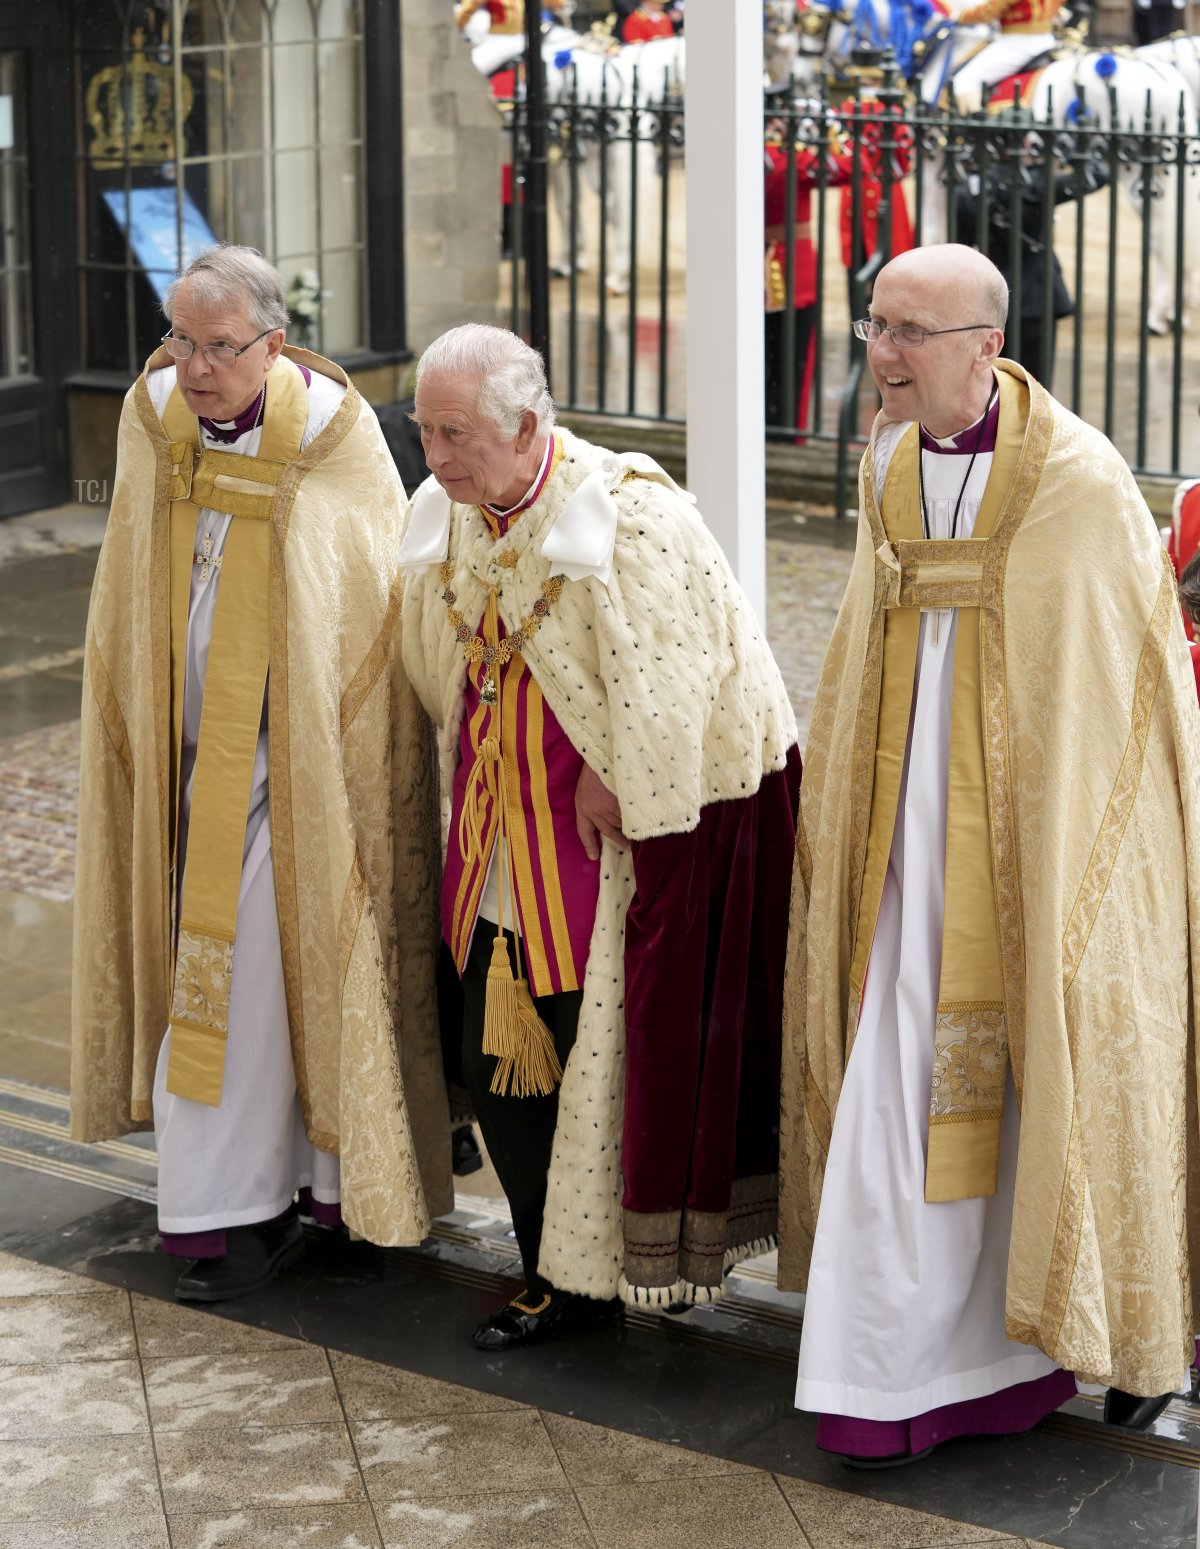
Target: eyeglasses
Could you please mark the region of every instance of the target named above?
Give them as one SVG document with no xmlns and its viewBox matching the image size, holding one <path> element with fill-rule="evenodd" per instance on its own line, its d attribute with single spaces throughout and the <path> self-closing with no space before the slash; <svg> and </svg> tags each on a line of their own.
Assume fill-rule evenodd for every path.
<svg viewBox="0 0 1200 1549">
<path fill-rule="evenodd" d="M 229 367 L 243 354 L 268 334 L 278 330 L 269 327 L 239 349 L 224 343 L 200 346 L 201 352 L 210 365 L 217 367 Z M 182 361 L 190 360 L 197 347 L 191 340 L 178 338 L 169 331 L 160 341 L 173 358 Z"/>
<path fill-rule="evenodd" d="M 987 324 L 963 325 L 959 327 L 933 330 L 928 330 L 915 325 L 903 325 L 889 327 L 869 318 L 855 321 L 850 325 L 855 338 L 869 342 L 876 342 L 884 332 L 890 334 L 894 345 L 900 348 L 913 348 L 922 345 L 927 337 L 978 329 L 990 329 L 997 325 Z"/>
</svg>

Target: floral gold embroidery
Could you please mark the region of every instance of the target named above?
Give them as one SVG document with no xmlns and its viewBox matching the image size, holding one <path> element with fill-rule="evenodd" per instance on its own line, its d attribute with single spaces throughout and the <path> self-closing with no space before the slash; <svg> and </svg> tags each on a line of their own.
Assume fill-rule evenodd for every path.
<svg viewBox="0 0 1200 1549">
<path fill-rule="evenodd" d="M 955 1114 L 979 1115 L 1003 1110 L 1007 1055 L 1006 1019 L 1003 1008 L 994 1006 L 949 1006 L 938 1010 L 936 1022 L 936 1051 L 931 1084 L 931 1117 Z"/>
<path fill-rule="evenodd" d="M 184 929 L 180 929 L 171 1013 L 172 1020 L 184 1021 L 224 1033 L 228 1031 L 228 1006 L 232 971 L 233 943 Z"/>
</svg>

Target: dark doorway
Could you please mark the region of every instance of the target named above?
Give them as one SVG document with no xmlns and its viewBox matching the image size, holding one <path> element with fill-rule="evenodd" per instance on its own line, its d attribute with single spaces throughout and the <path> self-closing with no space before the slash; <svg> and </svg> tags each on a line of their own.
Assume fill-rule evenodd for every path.
<svg viewBox="0 0 1200 1549">
<path fill-rule="evenodd" d="M 72 142 L 69 37 L 65 8 L 58 0 L 19 5 L 0 0 L 0 518 L 68 499 L 64 377 L 73 365 L 73 265 L 71 260 Z"/>
</svg>

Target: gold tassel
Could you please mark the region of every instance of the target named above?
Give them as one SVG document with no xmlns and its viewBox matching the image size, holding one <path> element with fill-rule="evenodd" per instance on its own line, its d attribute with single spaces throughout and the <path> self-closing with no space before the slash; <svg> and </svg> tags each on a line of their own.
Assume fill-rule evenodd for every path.
<svg viewBox="0 0 1200 1549">
<path fill-rule="evenodd" d="M 512 1053 L 499 1057 L 490 1090 L 496 1095 L 508 1095 L 516 1097 L 549 1095 L 561 1081 L 563 1073 L 551 1033 L 538 1015 L 526 980 L 522 977 L 513 983 L 513 1000 L 519 1031 Z"/>
<path fill-rule="evenodd" d="M 517 995 L 505 936 L 502 931 L 494 938 L 492 956 L 486 980 L 482 1049 L 482 1053 L 497 1056 L 502 1062 L 514 1059 L 519 1052 L 521 1041 Z"/>
</svg>

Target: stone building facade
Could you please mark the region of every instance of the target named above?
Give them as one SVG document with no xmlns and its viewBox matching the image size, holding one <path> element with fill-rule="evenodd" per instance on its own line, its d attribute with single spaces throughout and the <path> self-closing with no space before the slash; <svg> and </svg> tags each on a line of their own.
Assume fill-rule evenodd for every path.
<svg viewBox="0 0 1200 1549">
<path fill-rule="evenodd" d="M 0 0 L 0 211 L 7 236 L 0 271 L 0 517 L 69 500 L 103 500 L 111 484 L 121 400 L 166 328 L 160 303 L 167 282 L 203 247 L 217 240 L 252 244 L 280 267 L 292 316 L 289 337 L 337 360 L 375 405 L 403 397 L 412 354 L 448 325 L 469 319 L 496 319 L 499 303 L 501 117 L 455 26 L 449 0 L 102 0 Z"/>
</svg>

